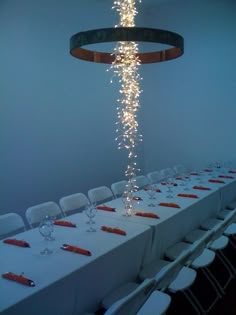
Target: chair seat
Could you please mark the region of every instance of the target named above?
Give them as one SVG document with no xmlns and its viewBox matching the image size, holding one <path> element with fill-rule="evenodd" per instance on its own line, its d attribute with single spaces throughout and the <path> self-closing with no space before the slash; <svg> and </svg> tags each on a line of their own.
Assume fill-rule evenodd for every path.
<svg viewBox="0 0 236 315">
<path fill-rule="evenodd" d="M 230 210 L 234 210 L 236 207 L 236 201 L 231 202 L 229 205 L 228 204 L 226 208 Z"/>
<path fill-rule="evenodd" d="M 169 295 L 157 290 L 153 292 L 152 293 L 148 299 L 141 308 L 138 312 L 137 315 L 151 315 L 164 314 L 168 308 L 171 302 L 171 299 Z"/>
<path fill-rule="evenodd" d="M 222 210 L 217 214 L 217 218 L 221 219 L 222 220 L 223 220 L 229 216 L 227 215 L 230 215 L 232 211 L 233 210 L 222 209 L 224 210 Z"/>
<path fill-rule="evenodd" d="M 169 262 L 164 260 L 158 259 L 143 267 L 139 275 L 140 279 L 143 280 L 148 278 L 152 278 L 165 266 L 169 264 Z"/>
<path fill-rule="evenodd" d="M 212 263 L 215 258 L 215 254 L 213 251 L 206 248 L 204 248 L 202 252 L 191 262 L 191 267 L 195 269 L 206 267 L 208 266 Z M 182 251 L 187 249 L 192 245 L 184 242 L 180 242 L 172 246 L 165 251 L 165 255 L 170 259 L 174 260 L 180 255 Z"/>
<path fill-rule="evenodd" d="M 223 221 L 216 218 L 210 218 L 201 223 L 201 228 L 208 230 L 209 230 L 215 227 L 218 223 L 222 222 Z"/>
<path fill-rule="evenodd" d="M 116 301 L 126 296 L 136 289 L 138 286 L 138 284 L 133 282 L 128 282 L 121 286 L 116 289 L 106 296 L 102 301 L 102 306 L 106 309 L 107 309 Z"/>
<path fill-rule="evenodd" d="M 173 292 L 177 292 L 177 291 L 186 289 L 191 286 L 194 281 L 196 277 L 196 273 L 193 269 L 186 267 L 183 266 L 176 277 L 171 283 L 168 287 L 169 290 Z M 139 277 L 143 280 L 147 278 L 153 278 L 161 269 L 163 267 L 169 264 L 170 262 L 163 260 L 156 260 L 151 263 L 143 268 L 139 275 Z"/>
<path fill-rule="evenodd" d="M 194 243 L 195 241 L 199 239 L 205 234 L 206 234 L 206 231 L 198 229 L 197 229 L 195 230 L 194 230 L 187 234 L 184 238 L 184 240 L 190 243 Z"/>
<path fill-rule="evenodd" d="M 190 268 L 186 267 L 182 267 L 182 268 L 178 274 L 174 281 L 172 281 L 168 288 L 168 290 L 174 293 L 178 291 L 181 291 L 187 289 L 192 285 L 195 280 L 197 275 L 196 271 Z"/>
<path fill-rule="evenodd" d="M 229 242 L 229 241 L 228 237 L 222 235 L 222 236 L 219 237 L 211 243 L 210 244 L 209 248 L 213 250 L 221 250 L 227 247 L 227 246 Z"/>
<path fill-rule="evenodd" d="M 228 236 L 235 235 L 236 235 L 236 223 L 233 223 L 229 225 L 224 231 L 224 235 Z"/>
</svg>

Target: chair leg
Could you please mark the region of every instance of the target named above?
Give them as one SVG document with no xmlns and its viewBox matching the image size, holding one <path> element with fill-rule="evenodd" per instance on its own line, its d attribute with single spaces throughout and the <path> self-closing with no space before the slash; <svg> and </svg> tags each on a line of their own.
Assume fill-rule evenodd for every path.
<svg viewBox="0 0 236 315">
<path fill-rule="evenodd" d="M 206 268 L 202 268 L 202 271 L 203 273 L 211 284 L 215 291 L 218 297 L 218 298 L 222 298 L 222 297 L 225 293 L 217 279 L 216 279 L 212 273 L 209 269 L 210 268 L 204 267 Z"/>
<path fill-rule="evenodd" d="M 201 305 L 198 300 L 197 300 L 195 296 L 190 289 L 186 289 L 188 290 L 181 291 L 185 297 L 189 302 L 196 312 L 196 314 L 200 315 L 204 315 L 206 314 L 203 309 Z"/>
</svg>

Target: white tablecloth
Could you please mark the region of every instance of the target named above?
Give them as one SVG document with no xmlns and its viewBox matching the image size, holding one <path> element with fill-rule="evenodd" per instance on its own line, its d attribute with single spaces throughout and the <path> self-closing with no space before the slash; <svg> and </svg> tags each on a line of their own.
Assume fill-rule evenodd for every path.
<svg viewBox="0 0 236 315">
<path fill-rule="evenodd" d="M 81 314 L 88 311 L 95 311 L 99 306 L 101 299 L 111 290 L 123 283 L 135 279 L 142 264 L 142 260 L 150 243 L 151 235 L 151 230 L 148 226 L 137 224 L 130 224 L 126 221 L 118 222 L 112 218 L 97 216 L 96 220 L 97 232 L 86 232 L 87 227 L 85 214 L 77 214 L 67 218 L 77 224 L 77 228 L 55 226 L 55 241 L 50 241 L 49 246 L 55 249 L 55 253 L 46 257 L 39 254 L 40 250 L 46 245 L 37 228 L 17 235 L 17 239 L 23 239 L 31 244 L 31 248 L 23 248 L 11 245 L 0 243 L 0 270 L 1 274 L 9 271 L 18 274 L 24 272 L 26 277 L 35 281 L 36 287 L 28 287 L 6 279 L 0 278 L 0 314 L 5 315 L 36 315 L 49 314 L 60 315 Z M 60 250 L 60 246 L 65 243 L 75 245 L 93 252 L 91 257 Z M 126 236 L 109 233 L 100 230 L 101 225 L 120 228 L 127 232 Z"/>
<path fill-rule="evenodd" d="M 129 217 L 124 216 L 124 208 L 122 198 L 115 199 L 105 204 L 116 208 L 116 212 L 99 211 L 99 215 L 116 217 L 119 220 L 145 224 L 152 228 L 152 245 L 150 250 L 145 257 L 145 264 L 156 258 L 162 257 L 167 247 L 168 247 L 181 240 L 187 233 L 196 228 L 206 219 L 210 217 L 214 217 L 220 209 L 234 199 L 236 195 L 236 179 L 229 179 L 217 178 L 218 174 L 204 173 L 200 179 L 196 176 L 191 176 L 187 186 L 190 190 L 185 190 L 186 186 L 182 186 L 182 181 L 176 179 L 177 186 L 173 187 L 173 192 L 174 198 L 167 198 L 167 186 L 159 184 L 157 187 L 162 191 L 155 194 L 156 200 L 150 200 L 146 191 L 142 190 L 135 193 L 135 195 L 142 198 L 142 201 L 134 201 L 135 211 L 150 212 L 158 215 L 161 219 L 146 218 L 133 215 Z M 161 202 L 169 202 L 178 204 L 180 209 L 176 208 L 166 207 L 158 205 Z M 178 193 L 189 194 L 195 194 L 199 198 L 178 197 Z M 211 190 L 204 190 L 192 189 L 196 185 L 211 188 Z M 207 180 L 212 179 L 221 179 L 225 183 L 212 183 Z M 147 206 L 152 202 L 157 205 L 154 207 Z"/>
</svg>

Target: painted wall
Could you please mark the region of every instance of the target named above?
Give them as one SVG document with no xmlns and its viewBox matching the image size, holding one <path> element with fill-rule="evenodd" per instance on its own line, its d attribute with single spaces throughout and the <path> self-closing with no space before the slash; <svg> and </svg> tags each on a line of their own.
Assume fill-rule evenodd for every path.
<svg viewBox="0 0 236 315">
<path fill-rule="evenodd" d="M 116 101 L 118 94 L 118 84 L 110 84 L 111 73 L 106 71 L 109 66 L 77 60 L 69 55 L 69 37 L 79 31 L 112 26 L 117 22 L 117 15 L 111 9 L 112 1 L 90 0 L 44 0 L 40 1 L 22 0 L 0 0 L 0 36 L 2 44 L 0 51 L 0 146 L 1 195 L 0 213 L 14 211 L 23 214 L 28 206 L 50 200 L 58 201 L 61 196 L 77 192 L 86 192 L 90 188 L 102 185 L 109 185 L 113 182 L 122 179 L 126 165 L 126 153 L 119 150 L 115 141 Z M 169 166 L 182 162 L 188 166 L 204 163 L 209 160 L 224 159 L 236 155 L 235 136 L 234 130 L 235 68 L 235 6 L 234 1 L 225 0 L 170 1 L 155 3 L 154 7 L 144 1 L 137 21 L 139 26 L 156 27 L 172 30 L 181 33 L 185 39 L 185 55 L 181 58 L 165 63 L 142 66 L 143 83 L 142 108 L 139 116 L 141 131 L 144 136 L 144 142 L 140 149 L 140 160 L 139 165 L 144 172 Z"/>
<path fill-rule="evenodd" d="M 80 31 L 105 27 L 111 27 L 117 22 L 115 13 L 111 9 L 112 2 L 93 0 L 89 1 L 85 0 L 46 0 L 38 1 L 24 0 L 20 1 L 16 0 L 8 1 L 2 0 L 0 4 L 0 36 L 1 40 L 0 59 L 1 137 L 0 146 L 1 192 L 0 213 L 12 211 L 23 213 L 28 206 L 51 200 L 58 201 L 61 196 L 77 192 L 87 193 L 88 189 L 102 185 L 109 185 L 113 182 L 123 179 L 126 166 L 126 153 L 117 149 L 115 126 L 118 91 L 118 83 L 110 84 L 112 73 L 106 71 L 110 65 L 105 65 L 81 61 L 69 55 L 69 38 L 74 34 Z M 142 168 L 142 153 L 139 164 Z"/>
<path fill-rule="evenodd" d="M 236 46 L 236 2 L 232 0 L 180 0 L 163 2 L 158 6 L 147 6 L 144 13 L 147 26 L 175 31 L 183 36 L 185 41 L 185 53 L 181 58 L 163 63 L 144 66 L 144 112 L 144 123 L 145 168 L 146 172 L 182 163 L 191 168 L 197 168 L 205 165 L 210 161 L 234 159 L 236 155 L 236 144 L 235 121 L 236 109 L 235 105 L 236 91 L 236 78 L 235 74 L 236 62 L 235 56 Z"/>
</svg>

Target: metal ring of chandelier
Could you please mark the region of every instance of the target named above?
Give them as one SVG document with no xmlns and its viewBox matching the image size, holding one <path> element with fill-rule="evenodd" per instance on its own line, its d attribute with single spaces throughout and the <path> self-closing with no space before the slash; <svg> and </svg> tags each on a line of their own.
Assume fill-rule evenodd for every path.
<svg viewBox="0 0 236 315">
<path fill-rule="evenodd" d="M 137 55 L 139 58 L 141 64 L 162 62 L 180 57 L 184 52 L 184 40 L 182 36 L 176 33 L 170 31 L 158 29 L 137 27 L 118 27 L 116 28 L 107 28 L 85 31 L 73 35 L 70 40 L 70 52 L 72 56 L 84 60 L 93 62 L 110 64 L 115 60 L 115 56 L 113 53 L 92 51 L 81 47 L 91 44 L 119 41 L 144 42 L 165 44 L 172 47 L 163 50 L 150 52 L 138 53 Z"/>
</svg>

